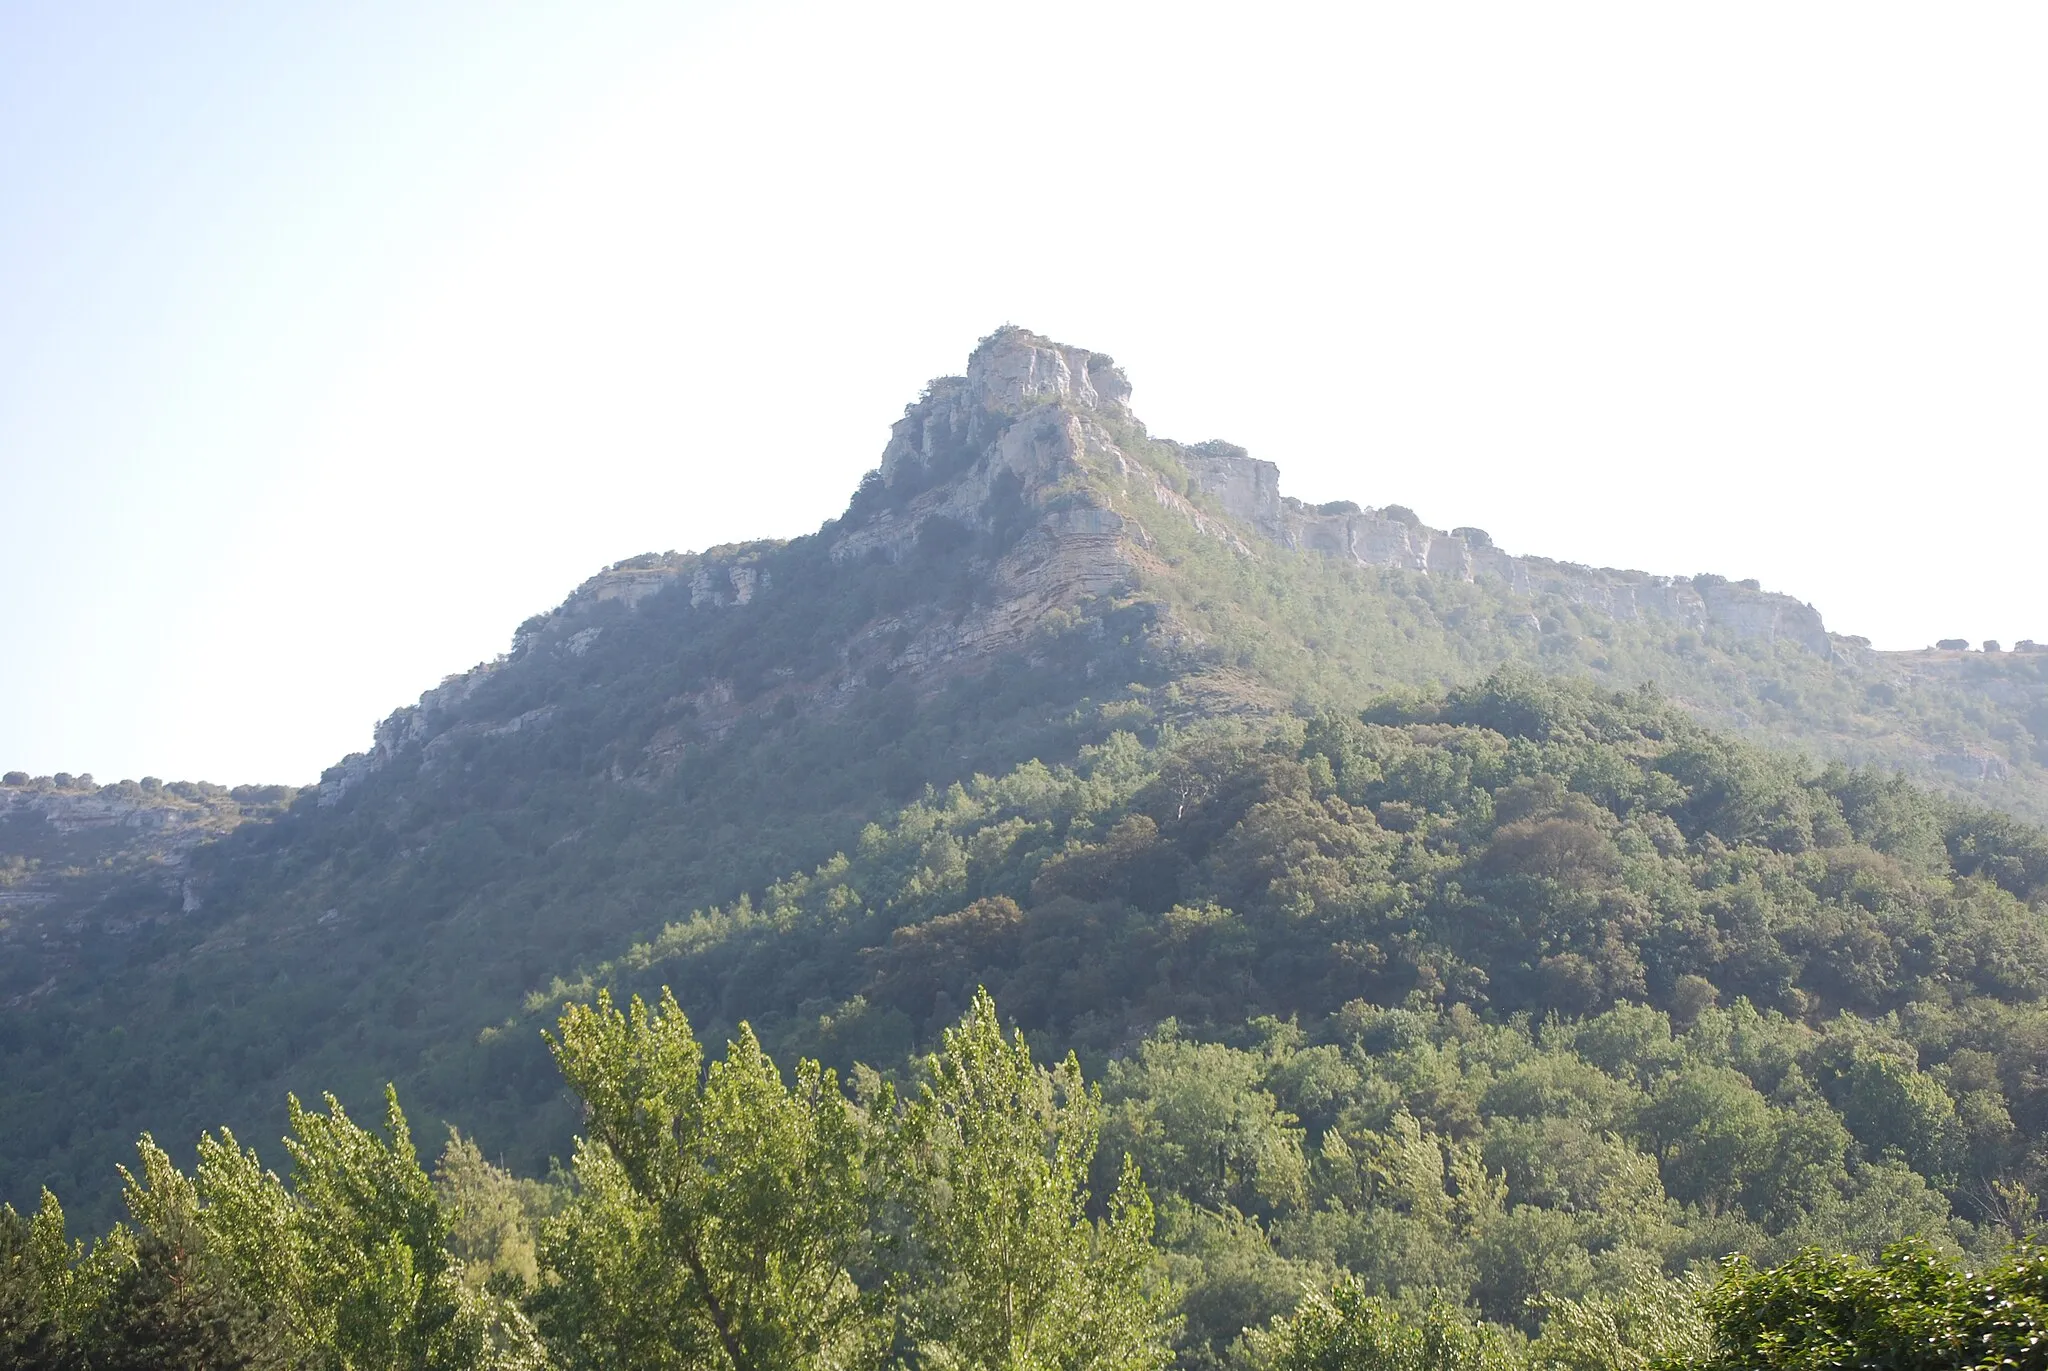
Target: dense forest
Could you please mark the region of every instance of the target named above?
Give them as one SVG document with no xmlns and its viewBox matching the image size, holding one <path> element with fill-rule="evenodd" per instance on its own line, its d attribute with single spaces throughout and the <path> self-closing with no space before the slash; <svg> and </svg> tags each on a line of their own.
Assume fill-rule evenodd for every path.
<svg viewBox="0 0 2048 1371">
<path fill-rule="evenodd" d="M 1273 1371 L 1557 1371 L 2041 1365 L 2048 1336 L 2048 1253 L 2015 1243 L 1986 1267 L 1958 1263 L 1922 1237 L 1892 1243 L 1874 1263 L 1809 1248 L 1773 1269 L 1739 1256 L 1673 1280 L 1644 1252 L 1610 1260 L 1592 1288 L 1568 1295 L 1543 1279 L 1512 1322 L 1491 1321 L 1417 1270 L 1393 1285 L 1353 1271 L 1301 1281 L 1291 1312 L 1242 1329 L 1221 1353 L 1196 1329 L 1210 1272 L 1183 1253 L 1162 1261 L 1151 1197 L 1130 1152 L 1102 1166 L 1104 1098 L 1071 1055 L 1051 1070 L 1036 1064 L 1021 1032 L 1008 1039 L 985 990 L 911 1072 L 911 1094 L 862 1067 L 845 1093 L 834 1073 L 807 1059 L 786 1079 L 747 1028 L 710 1064 L 676 1001 L 568 1005 L 549 1044 L 586 1111 L 572 1172 L 520 1182 L 453 1130 L 432 1174 L 423 1169 L 395 1093 L 388 1092 L 382 1133 L 359 1127 L 330 1095 L 323 1114 L 290 1102 L 289 1184 L 225 1130 L 204 1137 L 190 1176 L 145 1134 L 136 1169 L 122 1168 L 129 1219 L 90 1245 L 67 1240 L 61 1204 L 47 1191 L 32 1218 L 0 1205 L 0 1356 L 23 1371 L 165 1368 L 722 1368 L 957 1367 L 1118 1371 L 1215 1364 Z M 1332 1129 L 1318 1171 L 1358 1200 L 1374 1194 L 1440 1230 L 1504 1227 L 1509 1178 L 1454 1148 L 1444 1200 L 1444 1157 L 1403 1127 L 1374 1162 L 1351 1158 Z M 1203 1215 L 1224 1227 L 1247 1219 L 1228 1205 Z M 1169 1122 L 1167 1137 L 1207 1142 Z"/>
<path fill-rule="evenodd" d="M 2039 1224 L 2048 1026 L 2048 836 L 1874 772 L 1807 766 L 1709 732 L 1651 692 L 1613 693 L 1507 672 L 1469 690 L 1382 699 L 1359 714 L 1110 736 L 1066 768 L 1033 763 L 932 793 L 865 831 L 849 854 L 691 919 L 549 991 L 492 1031 L 510 1072 L 553 1031 L 535 1069 L 572 1086 L 587 1137 L 566 1169 L 518 1180 L 457 1137 L 429 1184 L 394 1112 L 383 1138 L 294 1107 L 289 1189 L 224 1137 L 204 1145 L 193 1184 L 147 1142 L 126 1226 L 86 1253 L 63 1249 L 54 1210 L 14 1223 L 17 1271 L 42 1270 L 46 1322 L 83 1348 L 131 1310 L 167 1192 L 225 1249 L 238 1216 L 262 1211 L 305 1290 L 305 1308 L 375 1307 L 375 1336 L 405 1340 L 390 1293 L 317 1286 L 400 1269 L 407 1301 L 477 1357 L 553 1357 L 568 1365 L 706 1365 L 702 1321 L 684 1327 L 634 1308 L 687 1309 L 719 1280 L 663 1246 L 691 1212 L 803 1247 L 786 1279 L 824 1282 L 797 1305 L 843 1330 L 762 1328 L 761 1338 L 810 1338 L 806 1354 L 733 1352 L 731 1365 L 851 1365 L 890 1355 L 936 1365 L 1351 1366 L 1339 1344 L 1430 1347 L 1414 1364 L 1616 1364 L 1587 1340 L 1622 1339 L 1632 1356 L 1742 1359 L 1739 1328 L 1784 1331 L 1792 1303 L 1849 1278 L 1967 1304 L 1982 1265 L 2038 1302 L 2039 1268 L 2005 1251 Z M 965 1258 L 937 1262 L 931 1244 L 976 1243 L 933 1195 L 1012 1182 L 1042 1200 L 1065 1296 L 1129 1332 L 1128 1359 L 1077 1362 L 1020 1349 L 957 1351 L 920 1319 L 977 1319 L 973 1294 L 918 1282 L 980 1279 Z M 366 1361 L 341 1327 L 244 1299 L 225 1255 L 219 1325 L 332 1349 L 341 1365 L 458 1363 Z M 364 1238 L 370 1182 L 317 1177 L 371 1165 L 414 1209 L 405 1256 L 355 1263 L 320 1245 Z M 967 1125 L 947 1090 L 1008 1099 L 1006 1122 Z M 1047 1074 L 997 1030 L 994 1005 L 1042 1051 L 1073 1056 Z M 772 1139 L 753 1182 L 717 1154 Z M 679 1005 L 730 1049 L 709 1071 Z M 877 1192 L 856 1175 L 868 1148 L 907 1149 L 873 1162 Z M 834 1186 L 843 1201 L 774 1191 L 798 1183 Z M 657 1010 L 612 1011 L 612 996 L 644 996 Z M 974 1163 L 979 1138 L 1010 1161 Z"/>
</svg>

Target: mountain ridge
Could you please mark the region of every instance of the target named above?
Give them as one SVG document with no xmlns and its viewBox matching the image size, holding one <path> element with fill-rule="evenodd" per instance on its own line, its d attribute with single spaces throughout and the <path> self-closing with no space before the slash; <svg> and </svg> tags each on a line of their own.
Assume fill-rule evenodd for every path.
<svg viewBox="0 0 2048 1371">
<path fill-rule="evenodd" d="M 1831 632 L 1811 602 L 1717 574 L 1671 575 L 1508 553 L 1479 527 L 1432 528 L 1404 506 L 1367 507 L 1345 499 L 1311 506 L 1281 492 L 1279 466 L 1225 440 L 1184 443 L 1150 437 L 1130 407 L 1132 384 L 1110 357 L 1007 325 L 980 341 L 963 375 L 937 378 L 895 424 L 878 464 L 843 515 L 820 529 L 836 565 L 875 555 L 897 562 L 934 520 L 984 524 L 1006 476 L 1027 488 L 1051 487 L 1091 458 L 1106 464 L 1123 486 L 1124 501 L 1051 507 L 1020 548 L 991 568 L 999 590 L 1014 592 L 1003 613 L 951 643 L 917 640 L 892 656 L 915 672 L 942 660 L 1013 646 L 1049 611 L 1123 588 L 1151 539 L 1132 497 L 1141 496 L 1249 558 L 1266 546 L 1317 553 L 1351 563 L 1464 581 L 1492 579 L 1516 595 L 1555 594 L 1576 607 L 1625 622 L 1659 618 L 1695 634 L 1717 628 L 1766 645 L 1787 640 L 1820 658 L 1887 672 L 1900 683 L 1995 655 L 1942 650 L 1879 651 L 1863 638 Z M 702 553 L 643 554 L 609 565 L 518 630 L 509 654 L 450 676 L 375 726 L 371 746 L 328 767 L 318 789 L 326 804 L 402 747 L 419 745 L 473 693 L 476 681 L 520 655 L 537 636 L 608 602 L 630 607 L 686 578 L 691 608 L 745 606 L 773 577 L 759 559 L 791 540 L 765 539 L 713 547 Z M 1980 750 L 1948 755 L 1942 769 L 1964 779 L 2003 780 L 2012 761 Z M 1132 460 L 1097 416 L 1137 433 L 1179 471 Z M 1041 410 L 1071 419 L 1054 433 L 1022 423 Z M 1507 626 L 1540 634 L 1555 629 L 1532 609 Z M 563 649 L 580 655 L 603 626 L 586 623 Z M 545 712 L 490 724 L 510 731 L 547 725 Z M 714 710 L 730 703 L 716 687 L 693 704 Z M 881 506 L 849 528 L 864 501 Z M 2004 657 L 2024 664 L 2030 642 Z"/>
<path fill-rule="evenodd" d="M 1253 561 L 1275 549 L 1318 553 L 1344 563 L 1471 583 L 1484 579 L 1525 600 L 1545 595 L 1621 623 L 1663 622 L 1694 636 L 1717 630 L 1770 648 L 1781 641 L 1893 689 L 1979 654 L 1879 652 L 1861 638 L 1829 632 L 1818 609 L 1790 595 L 1714 574 L 1664 575 L 1507 553 L 1478 528 L 1433 529 L 1399 504 L 1373 509 L 1346 500 L 1310 506 L 1281 493 L 1279 466 L 1220 439 L 1191 444 L 1151 438 L 1130 408 L 1131 384 L 1110 357 L 1007 326 L 981 341 L 964 375 L 936 379 L 895 424 L 879 463 L 844 514 L 819 530 L 834 566 L 874 557 L 901 564 L 923 540 L 957 544 L 962 535 L 1011 535 L 1015 541 L 987 566 L 994 595 L 990 611 L 967 625 L 929 626 L 886 656 L 873 650 L 905 626 L 887 619 L 850 644 L 843 660 L 923 675 L 946 664 L 1016 647 L 1050 613 L 1131 588 L 1142 572 L 1160 573 L 1148 519 L 1173 518 Z M 614 602 L 629 606 L 686 579 L 691 607 L 744 607 L 773 577 L 760 558 L 787 540 L 765 540 L 682 554 L 646 554 L 619 562 L 583 583 L 557 608 L 522 625 L 510 655 L 547 642 L 564 623 L 579 623 L 559 650 L 581 652 L 603 627 L 584 622 L 595 607 Z M 472 676 L 499 666 L 493 662 L 454 677 L 380 724 L 371 751 L 345 759 L 321 781 L 324 802 L 398 747 L 421 741 L 426 722 L 466 696 Z M 2001 784 L 2019 761 L 1977 741 L 1928 745 L 1920 779 Z M 1539 643 L 1562 627 L 1532 602 L 1497 627 Z M 1026 530 L 998 529 L 994 504 L 1030 494 L 1038 520 Z M 689 703 L 704 716 L 733 713 L 731 683 L 712 684 Z M 1747 719 L 1693 700 L 1702 715 L 1742 729 Z M 524 716 L 492 725 L 512 729 L 546 722 Z M 2020 805 L 2022 813 L 2048 814 L 2046 799 Z M 2035 666 L 2019 652 L 1993 666 Z M 1995 791 L 1976 788 L 1973 797 L 2000 804 Z M 1856 762 L 1881 759 L 1822 749 Z"/>
</svg>

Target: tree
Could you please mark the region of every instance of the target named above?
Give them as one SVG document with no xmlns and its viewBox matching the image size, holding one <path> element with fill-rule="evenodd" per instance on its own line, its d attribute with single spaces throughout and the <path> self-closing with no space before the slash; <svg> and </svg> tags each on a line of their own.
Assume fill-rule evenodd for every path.
<svg viewBox="0 0 2048 1371">
<path fill-rule="evenodd" d="M 1707 1318 L 1700 1299 L 1705 1283 L 1699 1277 L 1666 1278 L 1656 1258 L 1639 1250 L 1623 1254 L 1622 1278 L 1611 1287 L 1577 1299 L 1549 1296 L 1537 1302 L 1543 1317 L 1541 1336 L 1531 1345 L 1529 1360 L 1542 1371 L 1649 1371 L 1653 1366 L 1692 1363 L 1705 1353 L 1708 1336 Z"/>
<path fill-rule="evenodd" d="M 1267 1065 L 1259 1056 L 1219 1044 L 1187 1042 L 1170 1022 L 1145 1040 L 1134 1058 L 1111 1062 L 1108 1070 L 1109 1094 L 1115 1108 L 1111 1138 L 1128 1147 L 1154 1185 L 1169 1187 L 1205 1208 L 1232 1206 L 1247 1212 L 1268 1210 L 1302 1200 L 1306 1177 L 1300 1130 L 1260 1083 Z"/>
<path fill-rule="evenodd" d="M 139 1141 L 140 1177 L 123 1167 L 125 1198 L 134 1228 L 133 1235 L 118 1230 L 95 1249 L 120 1252 L 93 1312 L 85 1336 L 95 1371 L 239 1371 L 243 1368 L 281 1369 L 293 1365 L 291 1334 L 283 1319 L 270 1315 L 239 1284 L 207 1231 L 197 1184 L 177 1171 L 167 1154 L 146 1135 Z"/>
<path fill-rule="evenodd" d="M 1743 1182 L 1769 1153 L 1772 1116 L 1768 1105 L 1741 1074 L 1723 1066 L 1691 1065 L 1664 1082 L 1641 1112 L 1639 1124 L 1655 1147 L 1668 1193 L 1682 1201 L 1718 1209 L 1733 1201 Z"/>
<path fill-rule="evenodd" d="M 833 1074 L 806 1060 L 788 1089 L 746 1025 L 724 1059 L 707 1069 L 686 1017 L 667 991 L 653 1012 L 637 995 L 624 1015 L 602 993 L 594 1006 L 569 1005 L 551 1044 L 564 1075 L 586 1102 L 593 1145 L 578 1153 L 577 1171 L 584 1193 L 550 1229 L 545 1247 L 569 1288 L 545 1307 L 546 1326 L 595 1365 L 723 1365 L 737 1371 L 851 1367 L 871 1359 L 882 1335 L 873 1304 L 847 1270 L 865 1230 L 867 1141 Z M 668 1297 L 665 1307 L 621 1306 L 638 1294 Z"/>
<path fill-rule="evenodd" d="M 64 1293 L 70 1274 L 73 1253 L 65 1241 L 62 1212 L 55 1197 L 45 1189 L 41 1207 L 32 1218 L 23 1218 L 9 1205 L 0 1205 L 0 1363 L 27 1371 L 64 1371 L 84 1365 L 64 1320 Z"/>
<path fill-rule="evenodd" d="M 496 1278 L 512 1289 L 527 1290 L 537 1283 L 539 1275 L 534 1227 L 535 1214 L 548 1209 L 549 1187 L 540 1182 L 520 1179 L 487 1160 L 475 1142 L 451 1126 L 447 1143 L 433 1170 L 437 1196 L 450 1219 L 450 1249 L 462 1263 L 466 1277 L 475 1285 Z"/>
<path fill-rule="evenodd" d="M 1947 1181 L 1961 1160 L 1966 1139 L 1952 1100 L 1937 1080 L 1917 1070 L 1912 1064 L 1859 1043 L 1852 1045 L 1841 1061 L 1827 1063 L 1834 1068 L 1828 1088 L 1848 1128 L 1875 1156 L 1895 1148 L 1918 1170 L 1931 1178 Z"/>
<path fill-rule="evenodd" d="M 1254 1336 L 1254 1347 L 1267 1371 L 1511 1371 L 1519 1364 L 1515 1347 L 1499 1329 L 1472 1318 L 1441 1297 L 1418 1308 L 1405 1308 L 1370 1294 L 1354 1277 L 1341 1276 L 1327 1294 L 1311 1291 L 1293 1317 L 1276 1320 L 1269 1330 Z"/>
<path fill-rule="evenodd" d="M 1973 1273 L 1955 1266 L 1922 1242 L 1891 1247 L 1874 1264 L 1812 1249 L 1774 1269 L 1758 1269 L 1741 1256 L 1730 1259 L 1719 1282 L 1704 1296 L 1712 1337 L 1711 1354 L 1692 1363 L 1701 1371 L 1816 1371 L 1875 1366 L 1911 1371 L 1972 1367 L 2038 1368 L 2048 1363 L 2048 1253 L 2020 1247 L 1987 1272 Z"/>
<path fill-rule="evenodd" d="M 327 1115 L 311 1113 L 291 1099 L 293 1184 L 289 1187 L 226 1134 L 201 1139 L 199 1171 L 188 1179 L 146 1134 L 136 1172 L 121 1168 L 132 1227 L 117 1226 L 88 1250 L 64 1240 L 62 1212 L 51 1197 L 29 1224 L 0 1210 L 0 1343 L 11 1366 L 88 1367 L 95 1371 L 228 1371 L 291 1367 L 328 1371 L 519 1371 L 541 1365 L 540 1349 L 515 1308 L 468 1287 L 448 1250 L 449 1224 L 419 1166 L 395 1094 L 388 1092 L 385 1138 L 356 1126 L 329 1096 Z"/>
<path fill-rule="evenodd" d="M 288 1101 L 291 1132 L 285 1143 L 294 1160 L 292 1197 L 309 1302 L 331 1317 L 332 1356 L 339 1366 L 351 1368 L 417 1368 L 421 1371 L 451 1371 L 497 1364 L 491 1310 L 461 1279 L 461 1266 L 449 1252 L 450 1222 L 417 1158 L 395 1091 L 387 1089 L 384 1139 L 354 1124 L 331 1095 L 324 1115 L 305 1110 L 294 1097 Z M 524 1329 L 516 1322 L 509 1330 L 517 1361 Z"/>
<path fill-rule="evenodd" d="M 1098 1143 L 1100 1093 L 1083 1085 L 1079 1064 L 1071 1054 L 1054 1070 L 1036 1067 L 1021 1033 L 1005 1042 L 993 1001 L 984 988 L 961 1023 L 945 1032 L 942 1050 L 927 1060 L 919 1097 L 906 1111 L 899 1139 L 898 1196 L 910 1218 L 904 1327 L 917 1354 L 931 1365 L 982 1371 L 1150 1371 L 1170 1361 L 1172 1292 L 1154 1271 L 1153 1208 L 1134 1164 L 1126 1159 L 1103 1221 L 1089 1222 L 1087 1177 Z"/>
</svg>

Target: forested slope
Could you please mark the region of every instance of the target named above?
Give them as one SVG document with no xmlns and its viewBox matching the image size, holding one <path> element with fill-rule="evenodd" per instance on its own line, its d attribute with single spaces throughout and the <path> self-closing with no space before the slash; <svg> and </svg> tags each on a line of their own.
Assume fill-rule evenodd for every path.
<svg viewBox="0 0 2048 1371">
<path fill-rule="evenodd" d="M 1533 1294 L 1583 1295 L 1646 1260 L 1661 1269 L 1734 1251 L 1783 1256 L 1808 1243 L 1865 1252 L 1914 1233 L 1975 1248 L 2030 1225 L 2044 1176 L 2048 843 L 2038 831 L 1871 772 L 1808 769 L 1702 730 L 1665 702 L 1507 676 L 1448 697 L 1279 728 L 1208 730 L 1148 747 L 1127 734 L 1086 752 L 1074 769 L 1032 766 L 940 793 L 867 832 L 849 857 L 771 887 L 765 898 L 698 914 L 582 979 L 534 996 L 531 1015 L 602 986 L 669 987 L 716 1024 L 744 1016 L 785 1053 L 887 1063 L 927 1045 L 981 984 L 1040 1042 L 1075 1047 L 1106 1076 L 1112 1147 L 1130 1149 L 1157 1190 L 1169 1244 L 1185 1258 L 1194 1326 L 1217 1341 L 1292 1304 L 1300 1281 L 1344 1265 L 1384 1290 L 1452 1288 L 1501 1323 L 1525 1323 Z M 514 1037 L 539 1031 L 527 1018 L 496 1030 Z"/>
<path fill-rule="evenodd" d="M 594 1136 L 569 1180 L 516 1182 L 457 1140 L 441 1166 L 446 1250 L 498 1301 L 498 1320 L 534 1317 L 564 1365 L 620 1364 L 602 1350 L 691 1335 L 689 1277 L 661 1251 L 672 1210 L 649 1197 L 678 1184 L 674 1205 L 745 1203 L 765 1243 L 801 1235 L 760 1208 L 748 1150 L 811 1146 L 877 1161 L 874 1185 L 764 1151 L 765 1173 L 837 1189 L 791 1195 L 886 1237 L 920 1210 L 919 1114 L 891 1102 L 996 1067 L 995 1007 L 1025 1030 L 1043 1061 L 1070 1047 L 1102 1093 L 1088 1109 L 1091 1213 L 1122 1216 L 1123 1275 L 1093 1298 L 1124 1318 L 1136 1367 L 1146 1339 L 1167 1337 L 1180 1367 L 1326 1367 L 1315 1347 L 1415 1339 L 1469 1348 L 1414 1365 L 1592 1367 L 1660 1351 L 1739 1359 L 1743 1328 L 1809 1329 L 1813 1302 L 1862 1300 L 1846 1342 L 1909 1335 L 1878 1326 L 1900 1300 L 1941 1303 L 1942 1330 L 1974 1318 L 1970 1282 L 1931 1257 L 1869 1271 L 1835 1262 L 1729 1284 L 1700 1306 L 1701 1280 L 1729 1252 L 1776 1264 L 1811 1246 L 1866 1256 L 1903 1239 L 1980 1262 L 2038 1228 L 2048 1102 L 2048 835 L 1869 770 L 1808 766 L 1711 732 L 1650 691 L 1613 692 L 1509 670 L 1472 687 L 1297 720 L 1246 720 L 1107 737 L 1061 767 L 1035 761 L 933 792 L 863 831 L 845 855 L 669 925 L 644 944 L 543 990 L 485 1035 L 487 1051 L 553 1032 Z M 1073 1074 L 998 1091 L 1018 1120 L 980 1134 L 1074 1170 L 1059 1111 L 1087 1098 Z M 827 1258 L 877 1301 L 916 1328 L 927 1268 L 850 1237 Z M 784 1106 L 756 1039 L 781 1063 L 808 1056 L 845 1068 L 863 1123 L 745 1123 L 740 1110 L 820 1109 L 838 1086 L 806 1067 Z M 2007 1270 L 2006 1329 L 2043 1313 L 2036 1266 Z M 544 1134 L 548 1121 L 506 1098 L 479 1111 L 486 1135 Z M 1127 1159 L 1143 1182 L 1160 1264 L 1128 1259 L 1139 1239 Z M 708 1078 L 679 1028 L 685 1005 L 703 1038 L 740 1044 Z M 602 997 L 643 991 L 668 1006 L 652 1020 L 607 1018 Z M 707 1102 L 649 1131 L 647 1102 L 701 1089 Z M 702 1159 L 631 1160 L 674 1137 L 711 1150 Z M 300 1192 L 322 1205 L 322 1155 L 313 1145 Z M 309 1243 L 345 1235 L 310 1211 Z M 422 1090 L 458 1089 L 429 1067 Z M 318 1145 L 332 1124 L 295 1124 Z"/>
</svg>

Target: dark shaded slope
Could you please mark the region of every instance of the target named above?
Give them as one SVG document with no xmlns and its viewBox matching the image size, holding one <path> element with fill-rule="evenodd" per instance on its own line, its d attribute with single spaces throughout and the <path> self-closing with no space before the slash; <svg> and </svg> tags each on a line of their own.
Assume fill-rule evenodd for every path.
<svg viewBox="0 0 2048 1371">
<path fill-rule="evenodd" d="M 834 711 L 792 710 L 758 694 L 729 722 L 694 728 L 684 696 L 702 653 L 733 674 L 779 630 L 800 659 L 806 626 L 920 571 L 886 564 L 831 579 L 828 596 L 801 576 L 802 544 L 761 552 L 760 565 L 783 572 L 790 590 L 763 589 L 741 619 L 728 608 L 690 609 L 684 595 L 635 607 L 599 605 L 587 625 L 605 631 L 580 654 L 551 652 L 542 640 L 468 690 L 470 717 L 529 719 L 515 731 L 454 728 L 300 804 L 289 816 L 195 854 L 189 879 L 204 901 L 189 911 L 158 894 L 148 938 L 97 938 L 90 974 L 59 976 L 33 1009 L 0 1019 L 5 1065 L 0 1148 L 10 1198 L 48 1182 L 82 1198 L 100 1194 L 141 1127 L 181 1140 L 224 1120 L 258 1138 L 271 1132 L 285 1090 L 337 1089 L 353 1103 L 395 1077 L 426 1110 L 454 1110 L 493 1134 L 560 1147 L 569 1123 L 538 1038 L 524 1036 L 421 1085 L 422 1062 L 511 1012 L 534 985 L 706 900 L 725 897 L 853 843 L 861 825 L 933 779 L 1006 768 L 1032 755 L 1064 756 L 1107 729 L 1103 708 L 1089 702 L 1089 672 L 1119 659 L 1097 639 L 1133 616 L 1106 609 L 1089 630 L 1048 637 L 1030 659 L 1009 653 L 927 695 L 882 673 L 854 681 Z M 1134 659 L 1115 678 L 1143 675 Z"/>
</svg>

